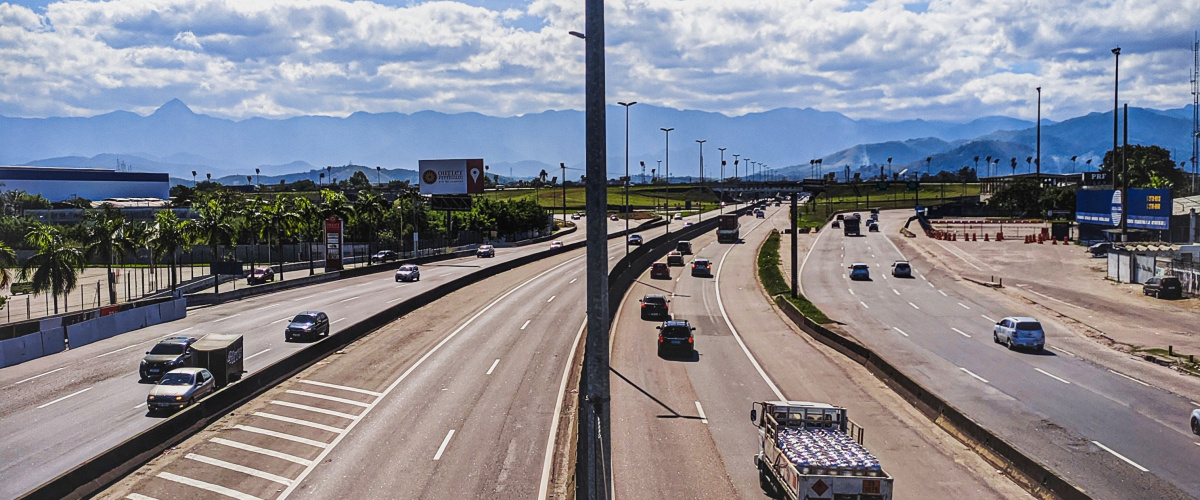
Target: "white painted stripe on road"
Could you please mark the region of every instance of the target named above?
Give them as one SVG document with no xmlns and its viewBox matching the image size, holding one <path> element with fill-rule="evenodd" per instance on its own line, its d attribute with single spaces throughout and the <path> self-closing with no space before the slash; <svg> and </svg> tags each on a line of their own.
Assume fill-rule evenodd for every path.
<svg viewBox="0 0 1200 500">
<path fill-rule="evenodd" d="M 1194 401 L 1190 401 L 1191 404 L 1196 407 L 1200 407 L 1200 403 L 1198 403 Z"/>
<path fill-rule="evenodd" d="M 522 326 L 520 329 L 521 330 L 525 330 L 527 326 L 531 323 L 531 320 L 527 320 Z"/>
<path fill-rule="evenodd" d="M 993 319 L 985 315 L 981 315 L 983 318 L 993 323 L 997 322 Z"/>
<path fill-rule="evenodd" d="M 1126 457 L 1097 441 L 1091 441 L 1096 445 L 1107 452 L 1133 466 L 1143 472 L 1148 472 L 1150 471 L 1146 468 Z"/>
<path fill-rule="evenodd" d="M 909 337 L 909 334 L 906 333 L 897 327 L 893 327 L 894 330 L 899 333 L 905 336 L 905 337 Z"/>
<path fill-rule="evenodd" d="M 54 400 L 36 407 L 37 409 L 41 409 L 62 401 L 74 396 L 81 394 L 90 390 L 93 387 L 89 387 L 73 393 Z"/>
<path fill-rule="evenodd" d="M 970 307 L 960 302 L 958 302 L 958 306 L 959 305 L 965 309 L 970 310 Z"/>
<path fill-rule="evenodd" d="M 485 374 L 486 375 L 491 375 L 498 364 L 500 360 L 498 357 L 489 368 Z"/>
<path fill-rule="evenodd" d="M 351 414 L 300 404 L 283 401 L 271 401 L 270 403 L 282 406 L 305 410 L 308 411 L 335 416 L 352 420 L 356 420 L 360 417 Z"/>
<path fill-rule="evenodd" d="M 139 494 L 135 493 L 131 493 L 124 498 L 131 500 L 158 500 L 158 499 L 144 495 Z"/>
<path fill-rule="evenodd" d="M 917 305 L 911 302 L 909 302 L 910 306 L 911 306 L 915 309 L 921 309 Z"/>
<path fill-rule="evenodd" d="M 245 356 L 244 360 L 248 360 L 265 353 L 271 350 L 272 349 L 268 348 L 246 357 Z"/>
<path fill-rule="evenodd" d="M 771 380 L 759 363 L 749 350 L 729 318 L 727 313 L 723 305 L 723 301 L 719 286 L 721 274 L 724 268 L 724 263 L 730 251 L 738 245 L 731 245 L 722 256 L 714 282 L 716 293 L 717 304 L 725 323 L 732 333 L 735 339 L 760 376 L 776 396 L 781 400 L 786 401 L 787 399 L 775 384 Z"/>
<path fill-rule="evenodd" d="M 251 452 L 273 457 L 307 466 L 313 463 L 311 460 L 280 452 L 235 441 L 217 437 L 209 438 L 209 441 L 215 443 Z"/>
<path fill-rule="evenodd" d="M 37 375 L 21 380 L 13 384 L 14 386 L 29 381 L 63 370 L 67 368 L 66 366 L 59 368 Z M 134 347 L 133 345 L 129 347 Z"/>
<path fill-rule="evenodd" d="M 1039 368 L 1035 368 L 1036 371 L 1061 382 L 1065 384 L 1070 384 L 1070 382 L 1066 380 L 1045 371 Z"/>
<path fill-rule="evenodd" d="M 254 311 L 258 311 L 270 308 L 279 306 L 279 304 L 275 303 L 274 304 L 270 304 L 257 308 L 251 310 L 252 312 Z"/>
<path fill-rule="evenodd" d="M 291 480 L 280 476 L 237 464 L 193 453 L 187 453 L 185 458 L 199 462 L 257 477 L 282 484 L 287 485 L 291 485 Z"/>
<path fill-rule="evenodd" d="M 901 293 L 897 290 L 894 288 L 892 288 L 892 291 L 897 295 L 901 295 Z"/>
<path fill-rule="evenodd" d="M 324 448 L 328 445 L 323 442 L 289 434 L 251 426 L 241 425 L 233 425 L 233 428 L 244 431 L 268 436 L 300 443 L 320 448 Z"/>
<path fill-rule="evenodd" d="M 346 319 L 347 318 L 344 317 L 340 318 L 331 322 L 331 326 L 333 324 L 335 324 Z"/>
<path fill-rule="evenodd" d="M 961 371 L 962 371 L 975 378 L 985 383 L 989 383 L 987 380 L 975 374 L 969 370 L 965 368 L 961 367 L 959 367 Z"/>
<path fill-rule="evenodd" d="M 147 343 L 156 342 L 159 340 L 176 336 L 194 328 L 195 327 L 187 327 L 162 337 L 138 343 L 108 352 L 94 357 L 94 359 L 103 357 L 130 349 Z"/>
<path fill-rule="evenodd" d="M 965 337 L 969 338 L 972 337 L 968 334 L 956 328 L 952 327 L 951 329 L 956 332 Z"/>
<path fill-rule="evenodd" d="M 316 381 L 312 380 L 303 379 L 298 382 L 324 387 L 371 395 L 377 397 L 382 395 L 381 393 L 359 388 Z"/>
<path fill-rule="evenodd" d="M 855 295 L 855 291 L 854 293 L 853 289 L 848 289 L 848 291 L 851 295 Z"/>
<path fill-rule="evenodd" d="M 341 428 L 317 423 L 295 418 L 261 412 L 254 412 L 253 415 L 293 424 L 306 426 L 339 434 L 345 432 L 345 429 Z"/>
<path fill-rule="evenodd" d="M 948 297 L 948 296 L 944 291 L 940 290 L 938 290 L 939 293 L 946 297 Z"/>
<path fill-rule="evenodd" d="M 928 285 L 932 288 L 936 288 L 934 284 L 931 282 L 927 282 L 927 286 Z"/>
<path fill-rule="evenodd" d="M 546 302 L 548 303 L 552 301 L 556 298 L 556 295 L 552 295 Z"/>
<path fill-rule="evenodd" d="M 198 480 L 193 479 L 166 472 L 159 472 L 156 476 L 164 479 L 213 492 L 239 500 L 262 500 L 257 497 L 228 488 Z"/>
<path fill-rule="evenodd" d="M 1140 384 L 1147 387 L 1151 387 L 1151 385 L 1145 382 L 1135 378 L 1113 370 L 1109 369 L 1108 371 L 1112 373 L 1120 376 Z"/>
<path fill-rule="evenodd" d="M 869 309 L 869 307 L 865 302 L 861 301 L 860 300 L 860 304 L 865 308 Z"/>
<path fill-rule="evenodd" d="M 550 475 L 555 444 L 562 407 L 566 393 L 568 380 L 573 364 L 574 356 L 583 332 L 586 326 L 586 317 L 581 324 L 570 350 L 571 355 L 566 356 L 566 361 L 561 379 L 550 427 L 544 458 L 541 480 L 537 500 L 547 500 Z M 623 307 L 623 301 L 617 312 L 618 318 Z M 611 329 L 616 332 L 615 319 Z M 611 356 L 611 339 L 609 350 Z"/>
<path fill-rule="evenodd" d="M 270 323 L 270 325 L 273 325 L 281 322 L 288 321 L 292 318 L 283 318 L 278 320 L 277 320 Z"/>
<path fill-rule="evenodd" d="M 446 436 L 437 451 L 433 458 L 434 461 L 440 460 L 441 457 L 448 444 L 452 438 L 456 430 L 451 429 Z"/>
<path fill-rule="evenodd" d="M 695 404 L 702 423 L 707 424 L 708 422 L 707 418 L 699 401 L 696 401 Z"/>
<path fill-rule="evenodd" d="M 923 280 L 927 281 L 927 279 L 923 274 L 919 274 L 919 277 Z"/>
<path fill-rule="evenodd" d="M 241 313 L 238 313 L 218 319 L 212 321 L 213 323 L 220 322 L 236 317 L 241 315 Z"/>
<path fill-rule="evenodd" d="M 342 403 L 354 406 L 364 407 L 368 407 L 370 403 L 365 403 L 353 400 L 311 392 L 294 390 L 286 390 L 285 393 L 295 394 L 302 396 L 309 397 Z"/>
<path fill-rule="evenodd" d="M 354 300 L 359 298 L 359 296 L 354 296 L 340 301 L 337 303 L 342 303 Z"/>
<path fill-rule="evenodd" d="M 577 280 L 577 278 L 573 278 L 568 284 L 572 284 L 576 282 Z"/>
<path fill-rule="evenodd" d="M 314 294 L 294 299 L 291 299 L 294 301 L 307 299 L 311 298 L 316 297 L 323 294 L 317 293 L 319 294 Z"/>
</svg>

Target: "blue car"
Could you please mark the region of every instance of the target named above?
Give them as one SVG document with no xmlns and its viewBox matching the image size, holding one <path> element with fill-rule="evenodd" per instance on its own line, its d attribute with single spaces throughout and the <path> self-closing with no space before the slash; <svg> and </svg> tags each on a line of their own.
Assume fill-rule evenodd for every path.
<svg viewBox="0 0 1200 500">
<path fill-rule="evenodd" d="M 849 276 L 851 280 L 870 280 L 869 269 L 868 265 L 864 263 L 854 263 L 850 268 L 851 270 Z"/>
</svg>

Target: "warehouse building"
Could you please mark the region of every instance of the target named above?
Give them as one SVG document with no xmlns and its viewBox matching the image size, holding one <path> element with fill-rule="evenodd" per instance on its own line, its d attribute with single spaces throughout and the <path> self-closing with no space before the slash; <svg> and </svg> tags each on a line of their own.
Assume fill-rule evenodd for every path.
<svg viewBox="0 0 1200 500">
<path fill-rule="evenodd" d="M 165 199 L 169 197 L 170 182 L 168 173 L 128 172 L 106 169 L 16 166 L 0 166 L 0 190 L 20 190 L 33 194 L 39 194 L 51 202 L 55 202 L 77 197 L 93 200 L 100 200 L 112 198 L 148 198 Z"/>
</svg>

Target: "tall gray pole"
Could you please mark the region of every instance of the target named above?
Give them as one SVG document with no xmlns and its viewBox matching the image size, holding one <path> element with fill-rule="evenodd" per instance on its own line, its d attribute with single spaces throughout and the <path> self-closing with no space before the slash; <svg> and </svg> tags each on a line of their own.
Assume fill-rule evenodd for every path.
<svg viewBox="0 0 1200 500">
<path fill-rule="evenodd" d="M 1119 129 L 1118 124 L 1119 92 L 1119 64 L 1120 46 L 1111 50 L 1115 57 L 1114 74 L 1114 104 L 1113 137 L 1111 173 L 1113 181 L 1113 187 L 1116 188 L 1116 176 L 1117 172 L 1116 167 L 1118 140 L 1118 133 Z"/>
<path fill-rule="evenodd" d="M 792 298 L 798 297 L 798 260 L 797 221 L 797 203 L 798 193 L 792 193 L 790 207 L 791 212 L 789 214 L 791 233 L 791 247 L 790 251 L 791 263 L 791 278 Z"/>
<path fill-rule="evenodd" d="M 629 249 L 629 214 L 630 210 L 629 201 L 629 186 L 630 182 L 629 169 L 629 108 L 637 103 L 636 101 L 629 102 L 617 102 L 625 108 L 625 170 L 624 185 L 625 197 L 624 201 L 625 209 L 625 240 L 626 238 L 625 251 L 626 257 L 628 257 Z"/>
<path fill-rule="evenodd" d="M 720 167 L 721 165 L 721 182 L 722 196 L 718 197 L 719 209 L 719 213 L 723 213 L 724 199 L 727 189 L 727 181 L 724 172 L 725 162 L 723 154 L 727 148 L 718 148 L 721 154 Z"/>
<path fill-rule="evenodd" d="M 1040 165 L 1040 156 L 1041 146 L 1040 142 L 1041 132 L 1041 122 L 1040 118 L 1041 114 L 1041 87 L 1036 88 L 1038 94 L 1037 103 L 1037 121 L 1036 154 L 1035 164 L 1036 166 L 1036 177 L 1039 187 L 1041 186 Z"/>
<path fill-rule="evenodd" d="M 700 184 L 701 194 L 704 186 L 704 172 L 703 149 L 703 145 L 707 140 L 695 140 L 699 144 L 700 156 Z M 702 219 L 702 209 L 703 205 L 701 201 L 698 211 L 698 221 Z"/>
<path fill-rule="evenodd" d="M 666 169 L 665 174 L 666 182 L 665 201 L 666 209 L 665 213 L 666 217 L 666 234 L 670 233 L 669 226 L 671 217 L 670 210 L 669 187 L 670 183 L 669 170 L 669 132 L 675 129 L 671 128 L 661 128 L 659 129 L 665 132 L 665 149 Z"/>
<path fill-rule="evenodd" d="M 610 498 L 611 470 L 611 456 L 609 416 L 609 364 L 608 349 L 609 339 L 607 227 L 606 212 L 607 201 L 604 34 L 604 0 L 586 0 L 585 12 L 586 54 L 586 164 L 587 258 L 587 331 L 583 367 L 580 384 L 578 451 L 576 468 L 577 498 L 594 500 Z"/>
</svg>

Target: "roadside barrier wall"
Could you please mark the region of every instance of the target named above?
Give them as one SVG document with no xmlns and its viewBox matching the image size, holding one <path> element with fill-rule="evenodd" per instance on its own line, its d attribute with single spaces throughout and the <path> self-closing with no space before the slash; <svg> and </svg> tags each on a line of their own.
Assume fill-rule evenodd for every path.
<svg viewBox="0 0 1200 500">
<path fill-rule="evenodd" d="M 117 335 L 165 322 L 174 321 L 186 317 L 186 309 L 187 299 L 182 298 L 171 301 L 154 304 L 115 313 L 69 325 L 65 328 L 66 332 L 67 342 L 72 348 L 76 348 Z"/>
</svg>

